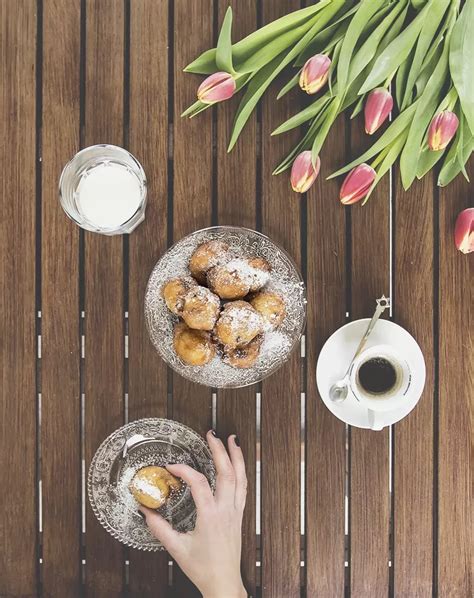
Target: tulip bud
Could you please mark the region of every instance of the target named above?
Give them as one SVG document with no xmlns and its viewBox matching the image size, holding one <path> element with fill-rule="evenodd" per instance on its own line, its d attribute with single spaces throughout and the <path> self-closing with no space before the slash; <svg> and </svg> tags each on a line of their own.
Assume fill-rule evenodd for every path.
<svg viewBox="0 0 474 598">
<path fill-rule="evenodd" d="M 290 179 L 292 188 L 295 192 L 304 193 L 310 188 L 318 176 L 321 162 L 319 156 L 317 157 L 316 164 L 313 166 L 312 157 L 312 153 L 310 150 L 301 152 L 294 161 L 292 167 Z"/>
<path fill-rule="evenodd" d="M 366 102 L 364 111 L 365 119 L 365 132 L 370 135 L 377 131 L 387 118 L 393 107 L 393 99 L 389 91 L 384 88 L 377 88 L 370 92 Z"/>
<path fill-rule="evenodd" d="M 351 170 L 345 179 L 341 187 L 340 194 L 340 202 L 345 205 L 350 205 L 355 203 L 366 196 L 370 189 L 376 177 L 375 169 L 364 163 L 357 166 Z"/>
<path fill-rule="evenodd" d="M 328 79 L 331 62 L 330 58 L 326 55 L 322 54 L 317 54 L 307 60 L 302 69 L 299 80 L 299 85 L 302 90 L 309 94 L 314 94 L 322 88 Z"/>
<path fill-rule="evenodd" d="M 455 226 L 455 234 L 454 232 L 456 246 L 462 253 L 467 254 L 474 251 L 474 208 L 467 208 L 458 215 Z"/>
<path fill-rule="evenodd" d="M 200 101 L 206 104 L 210 104 L 231 98 L 236 89 L 236 83 L 234 77 L 230 74 L 226 72 L 216 72 L 205 79 L 198 88 L 197 96 Z"/>
<path fill-rule="evenodd" d="M 431 121 L 428 132 L 428 145 L 431 150 L 436 151 L 442 150 L 447 146 L 454 136 L 459 125 L 459 120 L 455 113 L 446 110 L 435 115 Z"/>
</svg>

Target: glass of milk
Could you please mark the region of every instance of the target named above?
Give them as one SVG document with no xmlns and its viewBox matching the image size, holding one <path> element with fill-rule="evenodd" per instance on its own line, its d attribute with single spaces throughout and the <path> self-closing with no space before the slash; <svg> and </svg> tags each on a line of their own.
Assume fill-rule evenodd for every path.
<svg viewBox="0 0 474 598">
<path fill-rule="evenodd" d="M 78 152 L 64 168 L 59 181 L 60 202 L 68 217 L 86 230 L 107 235 L 130 233 L 144 220 L 147 194 L 146 177 L 143 168 L 134 156 L 124 149 L 113 145 L 102 144 L 88 147 Z"/>
</svg>

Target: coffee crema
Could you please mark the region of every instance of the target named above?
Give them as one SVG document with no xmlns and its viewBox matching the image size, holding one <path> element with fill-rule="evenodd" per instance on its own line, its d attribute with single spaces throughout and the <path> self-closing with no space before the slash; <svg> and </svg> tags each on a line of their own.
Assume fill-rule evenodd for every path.
<svg viewBox="0 0 474 598">
<path fill-rule="evenodd" d="M 397 379 L 397 374 L 395 368 L 387 359 L 380 357 L 376 357 L 368 360 L 359 367 L 358 374 L 359 383 L 363 389 L 372 394 L 383 394 L 388 392 L 395 386 Z"/>
</svg>

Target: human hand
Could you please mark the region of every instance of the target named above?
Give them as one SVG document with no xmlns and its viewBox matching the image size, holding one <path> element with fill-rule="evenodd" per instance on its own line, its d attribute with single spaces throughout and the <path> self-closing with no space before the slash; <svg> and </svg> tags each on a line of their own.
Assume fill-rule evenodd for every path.
<svg viewBox="0 0 474 598">
<path fill-rule="evenodd" d="M 210 430 L 207 434 L 207 439 L 217 471 L 216 491 L 214 496 L 205 476 L 184 464 L 168 465 L 167 469 L 174 475 L 182 479 L 189 485 L 196 506 L 197 514 L 195 529 L 185 534 L 179 533 L 157 512 L 142 506 L 140 508 L 152 533 L 165 547 L 183 571 L 202 593 L 204 598 L 243 598 L 248 596 L 243 585 L 240 572 L 242 519 L 246 498 L 247 481 L 243 454 L 233 435 L 228 438 L 228 454 L 222 441 Z"/>
</svg>

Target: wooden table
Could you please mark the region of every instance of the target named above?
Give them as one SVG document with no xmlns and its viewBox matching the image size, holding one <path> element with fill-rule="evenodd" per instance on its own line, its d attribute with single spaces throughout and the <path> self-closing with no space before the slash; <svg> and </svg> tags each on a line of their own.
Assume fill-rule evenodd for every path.
<svg viewBox="0 0 474 598">
<path fill-rule="evenodd" d="M 323 150 L 321 177 L 305 198 L 293 195 L 286 176 L 272 177 L 271 170 L 299 135 L 270 138 L 270 131 L 299 106 L 300 94 L 277 101 L 269 92 L 230 156 L 225 151 L 237 99 L 188 121 L 179 115 L 193 99 L 200 78 L 182 74 L 182 68 L 202 50 L 212 46 L 229 0 L 0 0 L 2 216 L 0 220 L 0 275 L 1 451 L 0 596 L 174 596 L 185 598 L 195 592 L 166 554 L 145 554 L 122 547 L 96 521 L 85 496 L 84 479 L 92 457 L 101 441 L 124 422 L 147 416 L 171 417 L 203 433 L 215 423 L 220 436 L 238 432 L 247 461 L 250 489 L 244 524 L 243 572 L 250 593 L 271 598 L 314 597 L 468 597 L 473 594 L 470 489 L 473 380 L 472 303 L 473 258 L 455 251 L 452 230 L 457 213 L 472 204 L 472 189 L 460 176 L 448 189 L 438 189 L 430 176 L 403 193 L 397 173 L 384 178 L 367 206 L 343 209 L 337 200 L 338 183 L 324 177 L 367 144 L 359 122 L 338 121 Z M 308 286 L 308 326 L 301 352 L 295 352 L 286 366 L 258 387 L 216 393 L 194 385 L 167 370 L 148 340 L 143 313 L 144 288 L 151 269 L 168 245 L 190 232 L 215 223 L 247 226 L 261 230 L 288 250 L 299 263 Z M 314 373 L 319 350 L 329 334 L 347 321 L 371 315 L 376 296 L 391 293 L 394 319 L 418 338 L 427 362 L 427 385 L 420 403 L 411 415 L 391 429 L 376 433 L 346 426 L 330 414 L 318 396 Z M 58 179 L 63 165 L 80 147 L 102 142 L 125 146 L 142 161 L 150 184 L 146 221 L 129 237 L 104 237 L 83 232 L 65 217 L 58 203 Z M 299 0 L 234 0 L 236 39 L 300 4 Z"/>
</svg>

